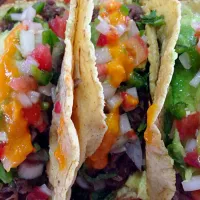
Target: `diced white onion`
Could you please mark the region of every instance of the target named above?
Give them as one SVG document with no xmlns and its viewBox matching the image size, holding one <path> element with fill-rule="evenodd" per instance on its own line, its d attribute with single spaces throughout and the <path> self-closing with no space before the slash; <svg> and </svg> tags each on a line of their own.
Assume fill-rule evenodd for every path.
<svg viewBox="0 0 200 200">
<path fill-rule="evenodd" d="M 39 32 L 35 33 L 35 46 L 39 45 L 37 44 L 42 44 L 42 32 L 44 31 L 37 31 Z"/>
<path fill-rule="evenodd" d="M 51 90 L 51 95 L 53 103 L 57 102 L 56 101 L 56 87 L 52 87 Z"/>
<path fill-rule="evenodd" d="M 6 132 L 2 131 L 0 131 L 0 142 L 7 143 L 8 142 L 8 138 Z"/>
<path fill-rule="evenodd" d="M 43 94 L 47 96 L 51 96 L 52 94 L 51 90 L 54 86 L 55 87 L 52 83 L 47 84 L 49 85 L 43 86 L 39 86 L 38 91 Z"/>
<path fill-rule="evenodd" d="M 117 154 L 123 152 L 127 151 L 125 150 L 127 149 L 123 146 L 119 148 L 115 148 L 110 151 L 111 154 Z"/>
<path fill-rule="evenodd" d="M 24 57 L 28 56 L 34 49 L 35 47 L 35 36 L 33 31 L 29 30 L 30 31 L 21 30 L 20 35 L 20 46 L 21 52 Z"/>
<path fill-rule="evenodd" d="M 121 135 L 117 140 L 112 147 L 111 152 L 116 151 L 123 148 L 125 144 L 128 140 L 128 137 L 124 136 L 126 135 Z"/>
<path fill-rule="evenodd" d="M 23 162 L 18 168 L 18 173 L 19 177 L 27 180 L 34 179 L 42 175 L 43 170 L 44 166 L 44 164 L 40 163 L 33 163 Z"/>
<path fill-rule="evenodd" d="M 45 185 L 47 184 L 44 184 L 39 187 L 41 191 L 49 196 L 52 196 L 52 191 Z"/>
<path fill-rule="evenodd" d="M 104 64 L 112 60 L 112 58 L 108 48 L 106 47 L 102 47 L 104 48 L 98 48 L 95 50 L 96 62 L 98 64 Z"/>
<path fill-rule="evenodd" d="M 179 59 L 181 63 L 185 69 L 190 69 L 191 67 L 190 57 L 189 56 L 187 52 L 185 52 L 179 56 Z"/>
<path fill-rule="evenodd" d="M 38 102 L 40 97 L 40 93 L 33 91 L 31 91 L 27 93 L 27 95 L 33 104 L 37 103 Z"/>
<path fill-rule="evenodd" d="M 12 20 L 15 21 L 22 21 L 22 13 L 14 13 L 10 14 Z"/>
<path fill-rule="evenodd" d="M 109 99 L 108 98 L 106 102 L 108 107 L 110 110 L 111 110 L 121 104 L 123 100 L 121 96 L 122 95 L 116 94 L 114 96 Z"/>
<path fill-rule="evenodd" d="M 24 108 L 27 108 L 32 106 L 32 103 L 28 96 L 24 93 L 18 93 L 17 96 L 17 98 L 20 102 Z"/>
<path fill-rule="evenodd" d="M 115 88 L 108 83 L 103 83 L 102 86 L 103 86 L 104 98 L 106 100 L 114 96 L 115 92 L 116 92 L 117 88 Z"/>
<path fill-rule="evenodd" d="M 36 10 L 31 6 L 30 6 L 24 10 L 23 13 L 15 13 L 11 14 L 11 19 L 15 21 L 19 21 L 28 20 L 33 21 L 33 20 L 36 15 Z"/>
<path fill-rule="evenodd" d="M 120 130 L 121 134 L 124 134 L 132 130 L 128 117 L 126 113 L 125 113 L 121 115 L 120 116 Z"/>
<path fill-rule="evenodd" d="M 200 82 L 200 71 L 198 71 L 194 78 L 190 81 L 190 85 L 196 88 L 199 84 Z"/>
<path fill-rule="evenodd" d="M 121 25 L 117 25 L 116 28 L 118 35 L 120 36 L 124 34 L 126 30 L 126 26 L 123 24 L 119 24 Z"/>
<path fill-rule="evenodd" d="M 96 27 L 96 30 L 105 35 L 110 31 L 110 25 L 107 23 L 109 22 L 107 22 L 102 18 L 100 16 L 97 18 L 101 21 L 100 22 Z"/>
<path fill-rule="evenodd" d="M 32 22 L 30 23 L 28 28 L 30 29 L 28 30 L 32 30 L 36 32 L 42 30 L 43 30 L 43 28 L 41 24 L 39 23 Z"/>
<path fill-rule="evenodd" d="M 199 190 L 200 188 L 200 175 L 198 176 L 194 176 L 190 179 L 192 180 L 186 180 L 182 182 L 182 184 L 184 191 L 192 191 Z"/>
<path fill-rule="evenodd" d="M 19 70 L 22 74 L 31 75 L 32 75 L 32 72 L 31 67 L 33 66 L 37 67 L 39 66 L 38 62 L 33 58 L 34 57 L 28 56 L 26 60 L 21 63 L 19 62 L 21 61 L 16 62 L 18 63 L 17 66 Z"/>
<path fill-rule="evenodd" d="M 131 20 L 129 21 L 128 30 L 129 28 L 128 36 L 131 37 L 136 35 L 139 34 L 139 30 L 135 22 L 136 21 Z"/>
<path fill-rule="evenodd" d="M 144 42 L 147 43 L 148 38 L 146 37 L 148 36 L 144 35 L 141 37 Z"/>
<path fill-rule="evenodd" d="M 194 30 L 198 30 L 196 29 L 200 28 L 200 23 L 198 22 L 193 21 L 191 24 L 191 26 Z"/>
<path fill-rule="evenodd" d="M 132 87 L 134 88 L 130 88 L 126 90 L 127 93 L 132 96 L 136 98 L 138 98 L 138 95 L 136 87 Z"/>
<path fill-rule="evenodd" d="M 187 152 L 191 152 L 196 148 L 197 144 L 197 143 L 196 139 L 192 139 L 188 140 L 185 147 L 185 151 Z"/>
<path fill-rule="evenodd" d="M 33 20 L 36 15 L 36 10 L 31 6 L 27 7 L 23 12 L 22 15 L 22 20 L 28 20 L 33 21 Z"/>
<path fill-rule="evenodd" d="M 76 181 L 76 182 L 81 188 L 86 189 L 90 189 L 90 186 L 86 180 L 81 176 L 77 176 Z"/>
</svg>

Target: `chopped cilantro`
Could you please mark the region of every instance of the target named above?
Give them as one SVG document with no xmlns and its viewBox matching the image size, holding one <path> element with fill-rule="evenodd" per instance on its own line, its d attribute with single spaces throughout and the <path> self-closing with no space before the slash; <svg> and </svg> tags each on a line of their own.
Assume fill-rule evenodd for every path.
<svg viewBox="0 0 200 200">
<path fill-rule="evenodd" d="M 164 17 L 165 16 L 157 16 L 156 12 L 157 11 L 153 10 L 147 15 L 145 15 L 141 17 L 141 21 L 139 21 L 143 24 L 148 24 L 156 27 L 161 26 L 165 24 Z"/>
</svg>

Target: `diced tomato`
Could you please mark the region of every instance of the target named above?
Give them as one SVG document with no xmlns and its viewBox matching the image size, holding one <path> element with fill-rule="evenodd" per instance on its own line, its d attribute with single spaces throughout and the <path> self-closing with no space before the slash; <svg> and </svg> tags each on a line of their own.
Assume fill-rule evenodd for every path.
<svg viewBox="0 0 200 200">
<path fill-rule="evenodd" d="M 47 127 L 47 123 L 43 120 L 40 124 L 36 126 L 37 130 L 41 133 L 45 131 Z"/>
<path fill-rule="evenodd" d="M 188 152 L 185 157 L 184 160 L 186 164 L 187 162 L 187 164 L 196 168 L 200 168 L 200 157 L 197 152 L 196 150 L 192 152 Z"/>
<path fill-rule="evenodd" d="M 39 104 L 33 104 L 32 107 L 26 108 L 22 108 L 22 111 L 25 119 L 27 120 L 30 125 L 35 125 L 38 121 L 40 119 L 41 113 L 41 108 Z"/>
<path fill-rule="evenodd" d="M 181 119 L 182 120 L 176 120 L 175 123 L 178 130 L 179 134 L 181 140 L 185 140 L 189 138 L 195 138 L 196 130 L 199 128 L 200 124 L 200 113 L 198 112 L 194 114 L 193 114 Z"/>
<path fill-rule="evenodd" d="M 137 139 L 138 138 L 135 132 L 133 131 L 135 130 L 130 130 L 132 131 L 128 131 L 126 134 L 127 137 L 133 140 Z"/>
<path fill-rule="evenodd" d="M 69 0 L 64 0 L 65 3 L 69 3 L 71 1 Z"/>
<path fill-rule="evenodd" d="M 14 78 L 12 79 L 9 84 L 10 86 L 13 90 L 21 92 L 25 92 L 25 93 L 29 91 L 36 90 L 38 86 L 36 81 L 33 77 L 27 76 L 20 76 L 22 77 Z"/>
<path fill-rule="evenodd" d="M 117 30 L 111 29 L 111 31 L 106 35 L 107 41 L 108 44 L 112 44 L 116 43 L 119 38 L 119 36 L 117 32 L 115 31 Z"/>
<path fill-rule="evenodd" d="M 26 200 L 48 200 L 49 196 L 43 192 L 41 191 L 39 187 L 35 187 L 32 192 L 31 192 L 27 195 Z"/>
<path fill-rule="evenodd" d="M 135 109 L 139 102 L 138 98 L 136 98 L 132 96 L 125 92 L 121 92 L 121 95 L 123 100 L 122 105 L 123 109 L 127 112 L 132 110 Z"/>
<path fill-rule="evenodd" d="M 47 71 L 51 71 L 52 67 L 52 58 L 50 48 L 49 46 L 41 44 L 39 44 L 33 51 L 31 54 L 31 55 L 39 64 L 39 69 Z"/>
<path fill-rule="evenodd" d="M 195 31 L 195 37 L 200 37 L 200 27 L 198 27 Z"/>
<path fill-rule="evenodd" d="M 0 143 L 0 160 L 2 158 L 4 153 L 4 149 L 5 143 Z"/>
<path fill-rule="evenodd" d="M 59 101 L 58 100 L 55 104 L 54 112 L 58 114 L 61 113 L 61 105 Z"/>
<path fill-rule="evenodd" d="M 198 42 L 196 48 L 199 54 L 200 52 L 200 39 L 199 37 Z"/>
<path fill-rule="evenodd" d="M 97 46 L 101 46 L 102 47 L 108 44 L 107 42 L 107 38 L 106 35 L 100 34 L 97 42 Z"/>
<path fill-rule="evenodd" d="M 66 20 L 68 19 L 69 15 L 68 11 L 67 13 L 66 11 L 63 17 L 58 16 L 57 15 L 54 19 L 50 20 L 49 25 L 53 32 L 59 37 L 63 39 L 65 38 L 66 22 L 67 24 Z"/>
<path fill-rule="evenodd" d="M 148 50 L 147 46 L 140 36 L 138 35 L 136 35 L 132 37 L 125 42 L 126 48 L 130 55 L 134 57 L 134 65 L 137 66 L 146 60 L 148 56 Z"/>
<path fill-rule="evenodd" d="M 198 191 L 193 191 L 192 190 L 191 195 L 193 199 L 194 200 L 200 200 L 200 190 L 196 190 Z"/>
<path fill-rule="evenodd" d="M 106 77 L 107 75 L 107 65 L 105 64 L 97 64 L 96 67 L 97 65 L 98 75 L 99 79 L 101 77 Z"/>
</svg>

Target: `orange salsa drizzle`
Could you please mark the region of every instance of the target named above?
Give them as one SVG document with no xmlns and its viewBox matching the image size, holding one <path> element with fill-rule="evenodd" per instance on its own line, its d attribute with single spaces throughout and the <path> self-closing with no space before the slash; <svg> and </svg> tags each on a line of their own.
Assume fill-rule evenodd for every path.
<svg viewBox="0 0 200 200">
<path fill-rule="evenodd" d="M 16 66 L 15 59 L 15 55 L 18 51 L 16 46 L 19 42 L 17 35 L 18 35 L 19 31 L 23 29 L 26 30 L 26 27 L 19 23 L 9 34 L 5 41 L 5 52 L 0 58 L 0 109 L 4 114 L 5 117 L 2 120 L 0 131 L 6 133 L 8 137 L 8 142 L 5 146 L 4 154 L 2 160 L 5 169 L 9 172 L 10 168 L 17 167 L 20 163 L 24 161 L 27 155 L 33 151 L 33 148 L 31 140 L 31 136 L 29 131 L 27 122 L 24 118 L 22 114 L 21 109 L 22 108 L 20 104 L 17 100 L 12 94 L 12 90 L 9 86 L 9 82 L 10 82 L 12 78 L 20 76 L 19 72 Z"/>
</svg>

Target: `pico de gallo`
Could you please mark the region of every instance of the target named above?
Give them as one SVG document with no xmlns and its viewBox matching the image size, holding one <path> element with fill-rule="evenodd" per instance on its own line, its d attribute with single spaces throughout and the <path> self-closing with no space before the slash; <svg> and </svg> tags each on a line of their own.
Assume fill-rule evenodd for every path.
<svg viewBox="0 0 200 200">
<path fill-rule="evenodd" d="M 0 50 L 0 161 L 0 199 L 7 199 L 46 200 L 51 197 L 52 191 L 47 187 L 48 179 L 45 171 L 49 157 L 48 152 L 49 130 L 52 118 L 52 110 L 59 116 L 61 109 L 59 98 L 59 94 L 56 88 L 61 69 L 65 46 L 64 42 L 66 23 L 69 14 L 64 3 L 62 5 L 58 5 L 52 0 L 36 2 L 32 5 L 28 4 L 26 8 L 21 8 L 20 5 L 8 9 L 4 16 L 0 16 L 0 41 L 1 45 Z"/>
<path fill-rule="evenodd" d="M 147 39 L 145 35 L 145 24 L 150 24 L 156 26 L 160 26 L 164 24 L 164 20 L 163 16 L 157 16 L 156 11 L 152 11 L 149 15 L 144 15 L 142 8 L 138 3 L 127 5 L 114 0 L 102 1 L 102 3 L 94 9 L 91 24 L 91 40 L 95 48 L 96 66 L 98 73 L 98 77 L 102 85 L 103 89 L 105 104 L 104 112 L 107 116 L 106 121 L 108 129 L 105 134 L 101 144 L 93 155 L 86 160 L 79 172 L 74 186 L 72 192 L 72 199 L 107 199 L 124 199 L 128 198 L 127 193 L 130 194 L 129 198 L 134 199 L 140 199 L 144 200 L 149 199 L 146 188 L 146 182 L 144 144 L 143 134 L 146 127 L 146 112 L 151 101 L 149 93 L 148 80 L 148 50 Z"/>
<path fill-rule="evenodd" d="M 186 5 L 182 5 L 181 31 L 176 46 L 176 52 L 179 54 L 175 64 L 173 77 L 170 86 L 167 98 L 165 102 L 164 128 L 165 136 L 165 143 L 168 148 L 169 155 L 173 158 L 177 172 L 177 181 L 176 186 L 177 190 L 173 199 L 193 199 L 195 200 L 200 199 L 200 151 L 200 114 L 199 110 L 200 96 L 200 87 L 199 70 L 200 62 L 199 39 L 200 16 L 194 13 L 190 7 Z"/>
</svg>

